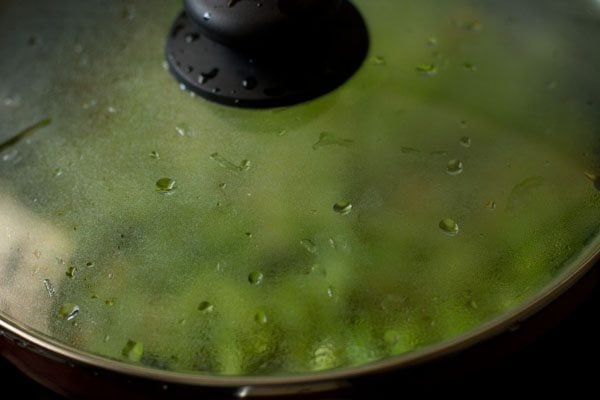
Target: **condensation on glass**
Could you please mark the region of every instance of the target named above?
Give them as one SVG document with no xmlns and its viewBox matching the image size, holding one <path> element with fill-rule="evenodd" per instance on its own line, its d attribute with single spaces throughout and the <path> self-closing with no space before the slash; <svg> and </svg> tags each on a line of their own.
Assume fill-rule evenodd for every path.
<svg viewBox="0 0 600 400">
<path fill-rule="evenodd" d="M 222 107 L 194 97 L 176 85 L 163 64 L 164 35 L 180 8 L 180 2 L 148 1 L 8 1 L 0 4 L 0 226 L 0 313 L 70 346 L 107 357 L 161 369 L 223 375 L 293 374 L 359 365 L 453 339 L 525 303 L 587 255 L 599 251 L 600 191 L 600 52 L 600 8 L 595 1 L 355 1 L 371 29 L 371 54 L 360 71 L 342 88 L 312 102 L 289 108 L 253 111 Z"/>
</svg>

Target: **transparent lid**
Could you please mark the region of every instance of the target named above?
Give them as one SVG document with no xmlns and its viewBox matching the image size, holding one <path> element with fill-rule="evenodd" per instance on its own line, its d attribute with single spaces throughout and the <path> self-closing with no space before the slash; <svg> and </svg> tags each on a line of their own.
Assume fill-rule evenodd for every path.
<svg viewBox="0 0 600 400">
<path fill-rule="evenodd" d="M 210 103 L 181 90 L 164 66 L 164 44 L 168 29 L 183 7 L 178 1 L 143 1 L 7 0 L 0 3 L 0 314 L 79 350 L 138 365 L 209 375 L 288 375 L 360 365 L 435 345 L 470 331 L 526 303 L 562 275 L 576 267 L 580 258 L 598 252 L 600 211 L 600 2 L 594 1 L 354 0 L 370 28 L 371 55 L 353 78 L 333 93 L 297 106 L 266 110 L 243 110 Z"/>
</svg>

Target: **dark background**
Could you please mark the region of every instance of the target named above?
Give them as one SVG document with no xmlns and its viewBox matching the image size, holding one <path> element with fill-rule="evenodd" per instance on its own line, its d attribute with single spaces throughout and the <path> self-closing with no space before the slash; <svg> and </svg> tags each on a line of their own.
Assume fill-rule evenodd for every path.
<svg viewBox="0 0 600 400">
<path fill-rule="evenodd" d="M 598 313 L 600 302 L 600 287 L 597 283 L 592 291 L 586 295 L 583 302 L 559 324 L 533 340 L 532 344 L 513 354 L 508 354 L 502 359 L 491 366 L 462 374 L 443 383 L 432 383 L 427 385 L 411 386 L 411 382 L 390 382 L 383 387 L 377 383 L 351 397 L 358 398 L 389 398 L 404 394 L 447 396 L 451 395 L 477 397 L 501 396 L 509 398 L 526 394 L 538 396 L 563 394 L 584 398 L 598 392 L 600 376 L 600 355 Z M 54 394 L 24 376 L 4 360 L 0 358 L 0 382 L 3 393 L 16 393 L 17 397 L 38 400 L 63 400 L 60 396 Z M 397 389 L 395 394 L 384 394 L 388 389 Z M 6 398 L 4 394 L 0 398 Z"/>
</svg>

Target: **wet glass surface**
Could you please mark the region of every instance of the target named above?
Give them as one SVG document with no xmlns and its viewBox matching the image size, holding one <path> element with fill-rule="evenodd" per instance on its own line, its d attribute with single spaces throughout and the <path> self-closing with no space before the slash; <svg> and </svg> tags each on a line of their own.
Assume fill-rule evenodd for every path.
<svg viewBox="0 0 600 400">
<path fill-rule="evenodd" d="M 180 2 L 140 1 L 56 1 L 48 4 L 31 1 L 2 1 L 0 10 L 0 104 L 0 312 L 73 347 L 112 358 L 156 368 L 224 375 L 294 374 L 357 365 L 421 349 L 465 333 L 525 303 L 587 255 L 599 250 L 600 192 L 600 52 L 600 5 L 594 1 L 355 1 L 371 29 L 371 54 L 361 70 L 342 88 L 312 102 L 293 107 L 258 111 L 229 108 L 205 102 L 181 90 L 163 66 L 164 36 L 181 7 Z"/>
</svg>

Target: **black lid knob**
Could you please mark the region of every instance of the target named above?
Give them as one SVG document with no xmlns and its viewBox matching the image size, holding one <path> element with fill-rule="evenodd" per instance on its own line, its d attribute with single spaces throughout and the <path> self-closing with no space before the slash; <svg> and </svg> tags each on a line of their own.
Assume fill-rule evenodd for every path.
<svg viewBox="0 0 600 400">
<path fill-rule="evenodd" d="M 189 0 L 185 0 L 185 9 L 189 16 L 195 22 L 202 33 L 215 41 L 237 48 L 266 48 L 278 43 L 294 41 L 300 38 L 314 35 L 334 17 L 340 8 L 343 0 Z"/>
<path fill-rule="evenodd" d="M 274 107 L 294 104 L 316 98 L 337 88 L 357 71 L 367 54 L 369 43 L 367 28 L 357 8 L 349 0 L 185 0 L 185 11 L 176 20 L 167 41 L 166 52 L 170 70 L 183 87 L 215 102 L 242 107 Z"/>
</svg>

